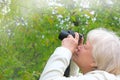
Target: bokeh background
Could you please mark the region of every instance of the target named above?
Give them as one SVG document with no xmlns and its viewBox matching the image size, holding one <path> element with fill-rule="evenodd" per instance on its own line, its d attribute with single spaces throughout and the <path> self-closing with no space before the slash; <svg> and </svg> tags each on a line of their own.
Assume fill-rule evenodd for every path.
<svg viewBox="0 0 120 80">
<path fill-rule="evenodd" d="M 99 27 L 103 27 L 114 31 L 120 36 L 120 1 L 118 0 L 0 0 L 0 80 L 38 80 L 42 71 L 49 57 L 53 52 L 55 48 L 61 45 L 61 41 L 57 38 L 61 30 L 71 30 L 76 31 L 85 35 L 86 36 L 87 32 L 92 29 Z"/>
</svg>

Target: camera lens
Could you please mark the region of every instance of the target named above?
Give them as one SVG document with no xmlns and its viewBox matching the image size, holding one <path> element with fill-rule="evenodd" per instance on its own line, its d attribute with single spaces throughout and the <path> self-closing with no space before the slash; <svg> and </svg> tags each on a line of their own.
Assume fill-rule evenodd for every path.
<svg viewBox="0 0 120 80">
<path fill-rule="evenodd" d="M 64 30 L 63 29 L 59 35 L 59 39 L 62 40 L 68 36 L 69 34 L 73 36 L 75 39 L 75 35 L 74 31 L 70 30 L 66 31 Z M 79 35 L 79 39 L 78 43 L 80 43 L 82 37 L 83 37 L 80 33 Z"/>
<path fill-rule="evenodd" d="M 70 33 L 74 38 L 75 36 L 75 35 L 73 31 L 69 30 L 68 31 L 62 30 L 60 34 L 59 35 L 59 39 L 62 40 L 68 36 Z"/>
</svg>

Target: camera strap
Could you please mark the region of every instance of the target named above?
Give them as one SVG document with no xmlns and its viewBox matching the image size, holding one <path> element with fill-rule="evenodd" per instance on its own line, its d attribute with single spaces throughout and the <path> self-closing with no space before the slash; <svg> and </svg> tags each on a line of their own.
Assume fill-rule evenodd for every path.
<svg viewBox="0 0 120 80">
<path fill-rule="evenodd" d="M 70 68 L 71 60 L 70 63 L 66 69 L 64 73 L 65 78 L 66 77 L 69 77 L 70 75 Z"/>
</svg>

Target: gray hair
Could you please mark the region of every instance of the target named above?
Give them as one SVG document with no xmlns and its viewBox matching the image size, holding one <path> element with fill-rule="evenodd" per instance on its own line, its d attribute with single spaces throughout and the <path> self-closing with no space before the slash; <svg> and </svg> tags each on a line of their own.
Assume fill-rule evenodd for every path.
<svg viewBox="0 0 120 80">
<path fill-rule="evenodd" d="M 88 33 L 87 38 L 88 42 L 89 40 L 93 48 L 92 52 L 94 60 L 95 60 L 97 67 L 97 69 L 107 71 L 107 72 L 115 74 L 115 75 L 120 74 L 120 61 L 119 63 L 120 59 L 120 42 L 119 38 L 114 32 L 106 30 L 107 29 L 102 28 L 99 28 L 92 30 Z"/>
</svg>

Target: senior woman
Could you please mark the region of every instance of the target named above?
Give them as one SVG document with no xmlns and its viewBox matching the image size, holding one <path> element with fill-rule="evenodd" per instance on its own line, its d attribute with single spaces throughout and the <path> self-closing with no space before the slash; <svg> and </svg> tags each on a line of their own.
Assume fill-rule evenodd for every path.
<svg viewBox="0 0 120 80">
<path fill-rule="evenodd" d="M 70 35 L 66 38 L 62 40 L 62 45 L 56 49 L 49 59 L 39 80 L 120 80 L 120 41 L 118 36 L 114 33 L 105 29 L 101 28 L 97 28 L 90 31 L 87 36 L 86 42 L 87 43 L 78 45 L 78 41 L 79 37 L 78 33 L 75 33 L 75 38 L 74 38 Z M 69 77 L 65 77 L 64 74 L 65 71 L 70 62 L 70 59 L 72 58 L 70 69 L 70 75 Z M 80 73 L 79 71 L 80 68 Z"/>
</svg>

